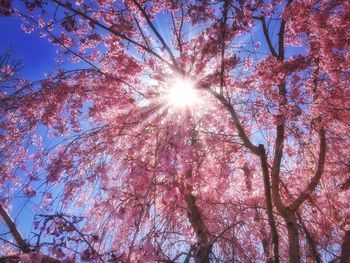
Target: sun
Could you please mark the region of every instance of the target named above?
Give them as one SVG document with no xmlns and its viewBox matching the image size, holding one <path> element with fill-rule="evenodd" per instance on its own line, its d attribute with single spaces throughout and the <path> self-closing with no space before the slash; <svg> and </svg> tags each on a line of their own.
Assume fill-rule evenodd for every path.
<svg viewBox="0 0 350 263">
<path fill-rule="evenodd" d="M 197 102 L 198 96 L 197 92 L 194 87 L 194 83 L 189 80 L 181 78 L 176 78 L 174 82 L 169 85 L 169 89 L 167 95 L 167 100 L 170 105 L 177 108 L 183 108 L 192 106 Z"/>
</svg>

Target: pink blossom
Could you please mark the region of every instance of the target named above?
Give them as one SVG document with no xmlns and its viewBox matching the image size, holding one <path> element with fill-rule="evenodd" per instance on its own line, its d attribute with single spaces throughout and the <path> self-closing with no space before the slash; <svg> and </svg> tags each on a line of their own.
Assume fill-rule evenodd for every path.
<svg viewBox="0 0 350 263">
<path fill-rule="evenodd" d="M 35 28 L 33 24 L 24 23 L 20 25 L 22 26 L 21 27 L 24 32 L 28 34 L 32 33 L 33 32 Z"/>
<path fill-rule="evenodd" d="M 39 28 L 43 28 L 45 25 L 45 20 L 43 18 L 39 18 L 38 20 L 38 24 Z"/>
<path fill-rule="evenodd" d="M 246 71 L 250 69 L 250 68 L 253 64 L 253 59 L 250 57 L 244 59 L 244 64 L 243 69 Z"/>
<path fill-rule="evenodd" d="M 31 186 L 27 185 L 24 189 L 24 191 L 27 196 L 27 197 L 31 198 L 35 196 L 36 194 L 36 192 Z"/>
<path fill-rule="evenodd" d="M 1 72 L 7 75 L 12 76 L 13 76 L 14 73 L 12 67 L 9 65 L 4 65 L 6 66 L 2 66 L 0 69 Z"/>
</svg>

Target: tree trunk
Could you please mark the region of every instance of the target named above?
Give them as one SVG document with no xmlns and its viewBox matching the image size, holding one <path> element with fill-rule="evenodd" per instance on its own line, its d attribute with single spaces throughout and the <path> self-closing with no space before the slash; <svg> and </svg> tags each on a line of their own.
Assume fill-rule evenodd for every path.
<svg viewBox="0 0 350 263">
<path fill-rule="evenodd" d="M 192 187 L 188 185 L 186 188 L 187 192 L 184 197 L 188 207 L 188 217 L 191 224 L 195 232 L 197 239 L 197 247 L 195 251 L 195 258 L 197 263 L 210 263 L 210 256 L 212 245 L 208 242 L 209 240 L 208 235 L 208 231 L 203 220 L 202 214 L 200 210 L 196 204 L 196 198 L 192 194 Z"/>
<path fill-rule="evenodd" d="M 341 248 L 341 250 L 340 263 L 350 263 L 350 231 L 346 231 Z"/>
<path fill-rule="evenodd" d="M 289 263 L 301 263 L 300 254 L 299 237 L 297 220 L 294 214 L 292 214 L 285 218 L 286 224 L 287 222 L 288 238 L 288 247 L 289 259 Z"/>
<path fill-rule="evenodd" d="M 259 146 L 259 154 L 260 158 L 264 184 L 264 192 L 266 208 L 266 212 L 268 217 L 268 222 L 270 227 L 272 243 L 273 255 L 273 259 L 268 259 L 268 261 L 273 261 L 274 263 L 278 263 L 280 262 L 279 255 L 279 237 L 275 219 L 273 215 L 273 209 L 271 191 L 271 187 L 269 175 L 269 171 L 267 158 L 264 146 L 261 143 Z"/>
<path fill-rule="evenodd" d="M 319 253 L 317 250 L 317 246 L 311 234 L 304 223 L 301 216 L 297 213 L 298 220 L 306 236 L 306 239 L 309 245 L 310 249 L 312 253 L 313 258 L 316 263 L 321 263 L 322 261 Z"/>
</svg>

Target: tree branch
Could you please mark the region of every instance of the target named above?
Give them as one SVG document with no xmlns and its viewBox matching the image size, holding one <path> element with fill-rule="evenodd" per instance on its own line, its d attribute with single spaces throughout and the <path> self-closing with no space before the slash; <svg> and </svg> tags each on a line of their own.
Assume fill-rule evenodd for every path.
<svg viewBox="0 0 350 263">
<path fill-rule="evenodd" d="M 56 4 L 69 10 L 75 13 L 80 16 L 96 25 L 125 40 L 143 49 L 153 55 L 173 69 L 177 70 L 177 66 L 173 65 L 167 61 L 157 53 L 144 45 L 119 32 L 115 30 L 111 27 L 109 27 L 93 19 L 84 13 L 72 7 L 72 6 L 61 3 L 59 0 L 50 0 L 52 1 L 56 3 Z"/>
<path fill-rule="evenodd" d="M 259 147 L 255 146 L 251 141 L 247 135 L 244 129 L 234 108 L 231 103 L 220 94 L 209 88 L 206 90 L 216 97 L 227 109 L 229 112 L 231 116 L 238 131 L 239 136 L 242 140 L 244 145 L 245 146 L 249 149 L 255 154 L 258 155 L 260 154 Z"/>
<path fill-rule="evenodd" d="M 132 0 L 133 2 L 138 8 L 139 9 L 146 20 L 148 24 L 151 28 L 152 30 L 160 41 L 165 49 L 166 49 L 170 57 L 173 64 L 173 66 L 177 67 L 177 64 L 174 56 L 170 48 L 167 44 L 164 39 L 155 27 L 150 19 L 150 18 L 146 11 L 137 0 Z"/>
<path fill-rule="evenodd" d="M 5 209 L 4 209 L 2 205 L 0 203 L 0 214 L 5 222 L 10 231 L 11 234 L 14 238 L 18 246 L 18 247 L 22 253 L 28 253 L 31 251 L 29 246 L 28 244 L 23 238 L 12 219 Z M 20 257 L 18 256 L 7 256 L 3 257 L 0 257 L 0 262 L 20 262 Z M 46 255 L 42 255 L 42 262 L 45 263 L 60 263 L 60 261 L 56 259 Z"/>
<path fill-rule="evenodd" d="M 17 228 L 14 222 L 10 216 L 0 203 L 0 215 L 1 215 L 9 230 L 14 239 L 15 239 L 16 243 L 21 251 L 21 252 L 26 253 L 27 253 L 30 251 L 29 246 L 20 233 Z"/>
<path fill-rule="evenodd" d="M 286 214 L 286 208 L 283 204 L 280 193 L 280 170 L 283 153 L 284 142 L 285 138 L 285 126 L 284 119 L 283 109 L 287 103 L 286 92 L 286 85 L 284 81 L 279 87 L 279 94 L 283 99 L 279 106 L 279 112 L 280 112 L 277 116 L 277 120 L 276 135 L 274 151 L 274 157 L 271 171 L 272 187 L 272 194 L 274 202 L 278 210 L 282 215 Z"/>
<path fill-rule="evenodd" d="M 268 46 L 271 53 L 274 57 L 278 58 L 278 55 L 275 50 L 272 44 L 271 39 L 269 35 L 268 29 L 266 23 L 265 17 L 263 16 L 259 17 L 258 19 L 261 21 L 264 35 Z"/>
<path fill-rule="evenodd" d="M 345 234 L 341 248 L 340 263 L 349 263 L 350 261 L 350 231 L 346 231 Z"/>
<path fill-rule="evenodd" d="M 320 141 L 318 162 L 316 172 L 314 176 L 310 182 L 307 187 L 292 204 L 290 207 L 291 212 L 295 212 L 300 206 L 309 196 L 315 189 L 320 180 L 324 170 L 325 161 L 326 153 L 326 142 L 325 129 L 322 127 L 319 132 Z"/>
<path fill-rule="evenodd" d="M 221 47 L 221 61 L 220 80 L 220 94 L 223 95 L 223 88 L 225 83 L 224 79 L 225 67 L 224 59 L 225 55 L 225 51 L 226 47 L 225 42 L 226 31 L 226 27 L 228 12 L 228 5 L 229 5 L 228 1 L 226 1 L 224 2 L 223 13 L 223 19 L 221 23 L 221 36 L 222 40 Z"/>
<path fill-rule="evenodd" d="M 317 250 L 317 247 L 315 242 L 312 236 L 302 219 L 301 215 L 297 212 L 296 215 L 297 213 L 298 220 L 306 236 L 307 242 L 308 242 L 312 253 L 315 261 L 316 263 L 320 263 L 322 262 L 319 254 Z"/>
<path fill-rule="evenodd" d="M 272 242 L 274 254 L 274 262 L 277 263 L 279 262 L 279 240 L 278 231 L 276 225 L 275 219 L 273 215 L 273 206 L 271 192 L 271 188 L 269 175 L 269 171 L 267 157 L 264 145 L 260 144 L 259 147 L 259 153 L 262 172 L 263 173 L 264 191 L 266 208 L 266 212 L 268 216 L 268 221 L 271 231 L 272 238 Z"/>
</svg>

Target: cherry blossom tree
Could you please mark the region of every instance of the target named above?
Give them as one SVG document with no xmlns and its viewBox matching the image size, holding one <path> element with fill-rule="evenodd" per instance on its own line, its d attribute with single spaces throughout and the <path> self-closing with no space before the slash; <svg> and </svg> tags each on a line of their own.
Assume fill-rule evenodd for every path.
<svg viewBox="0 0 350 263">
<path fill-rule="evenodd" d="M 0 213 L 10 233 L 2 238 L 5 257 L 24 262 L 248 262 L 350 262 L 350 210 L 349 121 L 350 1 L 274 0 L 270 1 L 238 0 L 199 1 L 77 0 L 25 0 L 22 4 L 6 0 L 0 2 L 0 15 L 13 15 L 23 20 L 22 29 L 28 33 L 36 30 L 59 49 L 58 60 L 73 63 L 52 73 L 46 78 L 33 83 L 23 80 L 7 84 L 1 90 L 1 199 Z M 15 198 L 24 195 L 33 206 L 34 219 L 32 231 L 27 240 L 20 236 L 20 227 L 10 217 Z M 0 81 L 4 81 L 14 73 L 11 64 L 2 63 Z"/>
</svg>

